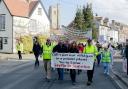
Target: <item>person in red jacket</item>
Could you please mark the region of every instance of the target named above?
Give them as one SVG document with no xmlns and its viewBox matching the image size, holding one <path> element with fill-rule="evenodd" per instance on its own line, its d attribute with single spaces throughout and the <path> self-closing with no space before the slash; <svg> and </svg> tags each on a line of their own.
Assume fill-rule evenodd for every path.
<svg viewBox="0 0 128 89">
<path fill-rule="evenodd" d="M 79 53 L 83 53 L 84 47 L 83 43 L 79 43 L 78 46 Z"/>
<path fill-rule="evenodd" d="M 84 47 L 83 43 L 79 43 L 78 46 L 79 53 L 83 53 Z M 83 70 L 78 70 L 78 76 L 82 71 Z"/>
</svg>

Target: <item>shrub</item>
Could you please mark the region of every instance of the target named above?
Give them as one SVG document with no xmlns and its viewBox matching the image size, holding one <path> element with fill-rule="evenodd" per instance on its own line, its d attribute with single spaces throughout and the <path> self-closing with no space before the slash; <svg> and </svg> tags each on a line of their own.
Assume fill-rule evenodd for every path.
<svg viewBox="0 0 128 89">
<path fill-rule="evenodd" d="M 39 43 L 41 46 L 45 43 L 47 38 L 49 37 L 45 35 L 40 35 L 36 37 L 38 38 L 37 39 Z"/>
<path fill-rule="evenodd" d="M 33 45 L 33 41 L 31 36 L 23 36 L 22 35 L 21 40 L 23 44 L 23 51 L 24 53 L 28 53 L 32 52 Z"/>
</svg>

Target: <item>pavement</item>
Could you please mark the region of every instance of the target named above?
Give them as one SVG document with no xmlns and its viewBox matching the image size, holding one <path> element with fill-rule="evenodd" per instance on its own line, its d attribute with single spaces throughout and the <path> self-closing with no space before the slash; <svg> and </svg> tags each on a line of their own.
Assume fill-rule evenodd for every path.
<svg viewBox="0 0 128 89">
<path fill-rule="evenodd" d="M 82 71 L 82 73 L 81 74 L 76 76 L 77 77 L 76 81 L 77 81 L 76 85 L 72 85 L 70 78 L 70 74 L 68 72 L 64 74 L 64 80 L 62 81 L 57 80 L 57 71 L 52 71 L 52 78 L 51 82 L 47 82 L 45 79 L 45 73 L 43 67 L 43 63 L 44 62 L 40 61 L 40 65 L 39 68 L 34 68 L 34 61 L 32 60 L 28 61 L 24 61 L 6 60 L 1 60 L 0 63 L 0 89 L 104 89 L 119 89 L 110 77 L 103 74 L 103 68 L 102 66 L 98 67 L 96 65 L 95 70 L 92 86 L 86 86 L 87 79 L 86 72 L 87 71 Z"/>
<path fill-rule="evenodd" d="M 117 51 L 114 56 L 114 63 L 111 69 L 111 71 L 110 78 L 111 76 L 112 80 L 114 80 L 114 81 L 120 89 L 128 89 L 128 74 L 127 76 L 126 72 L 123 71 L 123 59 L 121 55 L 120 56 L 120 51 Z"/>
<path fill-rule="evenodd" d="M 10 54 L 0 53 L 0 60 L 5 60 L 12 59 L 15 60 L 13 59 L 18 59 L 18 54 Z M 22 54 L 23 59 L 28 60 L 34 60 L 34 58 L 35 58 L 33 54 Z"/>
<path fill-rule="evenodd" d="M 113 69 L 112 67 L 112 72 L 116 77 L 117 78 L 120 80 L 118 81 L 122 83 L 117 83 L 117 85 L 121 88 L 119 89 L 123 89 L 127 88 L 125 89 L 128 89 L 128 77 L 127 73 L 123 71 L 123 65 L 121 61 L 119 62 L 114 62 Z M 122 59 L 121 58 L 121 60 L 122 60 Z M 116 80 L 115 79 L 115 81 L 116 81 Z M 125 88 L 124 88 L 124 87 L 125 87 Z"/>
</svg>

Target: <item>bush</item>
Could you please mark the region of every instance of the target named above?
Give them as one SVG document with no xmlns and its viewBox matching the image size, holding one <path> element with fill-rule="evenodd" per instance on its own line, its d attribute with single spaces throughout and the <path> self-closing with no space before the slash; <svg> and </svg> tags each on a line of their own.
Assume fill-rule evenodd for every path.
<svg viewBox="0 0 128 89">
<path fill-rule="evenodd" d="M 40 35 L 36 37 L 38 38 L 37 39 L 39 43 L 41 46 L 45 43 L 47 38 L 49 37 L 45 35 Z"/>
<path fill-rule="evenodd" d="M 33 41 L 31 36 L 23 36 L 22 35 L 21 40 L 23 44 L 23 51 L 24 53 L 28 53 L 32 52 L 33 45 Z"/>
</svg>

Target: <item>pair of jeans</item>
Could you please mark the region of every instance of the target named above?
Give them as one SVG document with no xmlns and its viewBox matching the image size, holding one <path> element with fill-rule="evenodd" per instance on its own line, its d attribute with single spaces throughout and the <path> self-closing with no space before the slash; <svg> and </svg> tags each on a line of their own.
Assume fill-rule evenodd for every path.
<svg viewBox="0 0 128 89">
<path fill-rule="evenodd" d="M 19 60 L 20 59 L 22 59 L 21 51 L 18 51 Z"/>
<path fill-rule="evenodd" d="M 104 72 L 105 74 L 109 74 L 110 64 L 109 62 L 104 62 L 103 64 L 104 68 Z"/>
<path fill-rule="evenodd" d="M 64 69 L 62 68 L 57 68 L 58 74 L 58 78 L 59 80 L 63 80 L 64 78 Z"/>
<path fill-rule="evenodd" d="M 76 82 L 76 70 L 74 69 L 70 69 L 70 75 L 72 82 Z"/>
<path fill-rule="evenodd" d="M 92 82 L 94 72 L 95 62 L 93 65 L 93 69 L 91 70 L 87 70 L 87 75 L 89 83 L 90 82 Z"/>
</svg>

